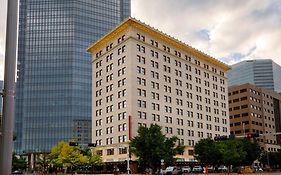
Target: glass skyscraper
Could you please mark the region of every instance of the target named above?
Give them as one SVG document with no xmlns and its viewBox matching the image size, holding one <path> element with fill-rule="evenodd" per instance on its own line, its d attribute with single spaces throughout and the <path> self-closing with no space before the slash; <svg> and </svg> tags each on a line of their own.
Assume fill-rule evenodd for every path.
<svg viewBox="0 0 281 175">
<path fill-rule="evenodd" d="M 277 64 L 270 59 L 258 59 L 256 60 L 249 60 L 240 62 L 231 66 L 231 70 L 229 70 L 227 74 L 228 76 L 228 84 L 229 86 L 242 84 L 247 83 L 256 84 L 254 85 L 278 92 L 281 92 L 281 66 Z"/>
<path fill-rule="evenodd" d="M 19 153 L 48 152 L 58 141 L 63 140 L 67 141 L 73 137 L 78 141 L 84 142 L 91 141 L 91 125 L 86 123 L 91 121 L 91 59 L 86 50 L 90 43 L 98 39 L 113 28 L 121 21 L 130 16 L 130 0 L 20 0 L 19 25 L 18 71 L 16 94 L 16 112 L 15 133 L 17 138 L 15 142 L 15 151 Z M 79 136 L 84 139 L 79 140 Z"/>
</svg>

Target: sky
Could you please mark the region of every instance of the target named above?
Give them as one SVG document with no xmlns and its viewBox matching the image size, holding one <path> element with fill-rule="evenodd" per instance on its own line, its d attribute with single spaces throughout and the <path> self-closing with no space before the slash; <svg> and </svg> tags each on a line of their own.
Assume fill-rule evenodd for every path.
<svg viewBox="0 0 281 175">
<path fill-rule="evenodd" d="M 277 63 L 281 65 L 281 0 L 152 0 L 132 0 L 132 16 L 137 19 L 189 45 L 230 65 L 243 60 L 252 59 L 272 59 Z M 0 79 L 3 79 L 3 70 L 5 46 L 6 0 L 0 0 Z"/>
</svg>

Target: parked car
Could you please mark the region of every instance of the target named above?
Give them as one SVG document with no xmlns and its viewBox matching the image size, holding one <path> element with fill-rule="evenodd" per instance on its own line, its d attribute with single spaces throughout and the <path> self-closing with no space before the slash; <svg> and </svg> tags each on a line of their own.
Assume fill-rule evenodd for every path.
<svg viewBox="0 0 281 175">
<path fill-rule="evenodd" d="M 201 173 L 203 170 L 204 169 L 200 166 L 195 166 L 192 168 L 192 172 L 194 172 Z"/>
<path fill-rule="evenodd" d="M 208 166 L 208 173 L 212 173 L 215 172 L 215 168 L 212 166 Z"/>
<path fill-rule="evenodd" d="M 19 170 L 16 170 L 11 173 L 14 175 L 23 174 L 23 171 Z"/>
<path fill-rule="evenodd" d="M 218 172 L 227 172 L 228 168 L 226 166 L 222 165 L 218 167 Z"/>
<path fill-rule="evenodd" d="M 178 167 L 174 166 L 170 166 L 166 168 L 163 173 L 167 175 L 177 175 L 181 174 L 181 169 Z"/>
<path fill-rule="evenodd" d="M 184 173 L 190 173 L 191 171 L 191 167 L 187 166 L 185 166 L 181 168 L 181 172 Z"/>
<path fill-rule="evenodd" d="M 256 172 L 260 171 L 264 171 L 263 170 L 260 166 L 255 166 L 252 168 L 254 168 Z"/>
</svg>

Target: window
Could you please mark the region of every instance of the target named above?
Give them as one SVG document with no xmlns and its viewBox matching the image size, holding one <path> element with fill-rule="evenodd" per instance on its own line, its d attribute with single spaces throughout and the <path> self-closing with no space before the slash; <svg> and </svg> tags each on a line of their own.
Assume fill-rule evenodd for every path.
<svg viewBox="0 0 281 175">
<path fill-rule="evenodd" d="M 170 48 L 168 46 L 164 45 L 163 46 L 163 50 L 169 52 L 170 52 Z"/>
<path fill-rule="evenodd" d="M 175 75 L 181 77 L 182 76 L 182 72 L 178 70 L 175 70 Z"/>
<path fill-rule="evenodd" d="M 106 56 L 106 62 L 107 62 L 111 61 L 113 57 L 113 53 L 111 53 L 111 54 Z"/>
<path fill-rule="evenodd" d="M 172 98 L 170 96 L 164 95 L 164 98 L 165 102 L 170 103 L 172 102 Z"/>
<path fill-rule="evenodd" d="M 137 100 L 137 106 L 141 108 L 146 108 L 146 101 L 142 100 Z"/>
<path fill-rule="evenodd" d="M 157 58 L 158 58 L 158 52 L 153 50 L 151 50 L 151 56 Z"/>
<path fill-rule="evenodd" d="M 118 59 L 118 66 L 122 65 L 121 64 L 125 63 L 125 56 L 123 56 L 123 57 Z"/>
<path fill-rule="evenodd" d="M 165 55 L 163 55 L 164 61 L 165 62 L 170 63 L 170 57 L 169 57 Z"/>
<path fill-rule="evenodd" d="M 181 62 L 176 60 L 175 61 L 175 66 L 181 67 Z"/>
<path fill-rule="evenodd" d="M 109 92 L 113 90 L 113 84 L 109 84 L 111 85 L 107 85 L 106 88 L 106 92 Z"/>
<path fill-rule="evenodd" d="M 126 89 L 122 89 L 124 90 L 118 91 L 118 98 L 124 97 L 126 94 Z"/>
<path fill-rule="evenodd" d="M 107 149 L 107 155 L 114 155 L 114 149 L 112 147 L 111 149 Z"/>
<path fill-rule="evenodd" d="M 191 72 L 191 66 L 186 64 L 185 65 L 186 70 Z"/>
<path fill-rule="evenodd" d="M 158 42 L 157 41 L 151 40 L 151 45 L 157 47 L 158 47 Z"/>
<path fill-rule="evenodd" d="M 122 78 L 124 79 L 118 80 L 118 87 L 124 86 L 126 82 L 126 78 Z"/>
<path fill-rule="evenodd" d="M 118 113 L 118 120 L 121 120 L 126 119 L 127 115 L 126 112 L 120 112 L 122 113 Z"/>
<path fill-rule="evenodd" d="M 167 75 L 164 75 L 164 81 L 170 83 L 171 83 L 171 77 Z"/>
<path fill-rule="evenodd" d="M 117 42 L 120 43 L 120 42 L 125 40 L 125 35 L 121 36 L 123 37 L 118 38 Z"/>
<path fill-rule="evenodd" d="M 164 85 L 164 91 L 170 93 L 171 93 L 171 87 L 166 85 Z"/>
<path fill-rule="evenodd" d="M 138 112 L 138 117 L 141 119 L 146 119 L 147 117 L 147 116 L 146 112 L 138 111 L 137 114 Z"/>
<path fill-rule="evenodd" d="M 140 63 L 145 64 L 145 59 L 146 61 L 145 57 L 143 57 L 139 55 L 137 55 L 137 61 Z"/>
<path fill-rule="evenodd" d="M 146 97 L 146 90 L 138 88 L 137 87 L 137 92 L 138 96 L 141 96 Z"/>
<path fill-rule="evenodd" d="M 137 84 L 140 85 L 146 86 L 146 80 L 143 78 L 137 77 Z"/>
<path fill-rule="evenodd" d="M 137 50 L 140 52 L 145 53 L 145 47 L 138 44 L 137 45 Z"/>
<path fill-rule="evenodd" d="M 172 113 L 172 107 L 168 106 L 165 105 L 164 108 L 165 112 L 170 113 Z"/>
<path fill-rule="evenodd" d="M 118 103 L 118 109 L 121 109 L 126 107 L 126 100 L 119 102 Z"/>
<path fill-rule="evenodd" d="M 154 110 L 159 111 L 160 109 L 160 105 L 156 103 L 152 103 L 152 110 Z"/>
<path fill-rule="evenodd" d="M 137 67 L 137 71 L 140 75 L 141 74 L 145 75 L 146 71 L 145 72 L 145 68 L 138 66 Z"/>
<path fill-rule="evenodd" d="M 159 67 L 159 66 L 158 62 L 151 60 L 151 66 L 154 68 L 158 69 Z"/>
<path fill-rule="evenodd" d="M 106 46 L 106 51 L 108 51 L 112 48 L 113 44 L 114 43 L 109 43 L 111 44 Z"/>
<path fill-rule="evenodd" d="M 154 99 L 159 100 L 159 93 L 153 92 L 151 92 L 153 100 Z"/>
<path fill-rule="evenodd" d="M 106 66 L 106 72 L 108 72 L 112 70 L 113 68 L 113 63 L 112 63 Z"/>
<path fill-rule="evenodd" d="M 159 73 L 154 71 L 151 71 L 151 74 L 152 78 L 159 79 Z"/>
<path fill-rule="evenodd" d="M 181 53 L 180 52 L 175 50 L 175 56 L 181 57 Z"/>
<path fill-rule="evenodd" d="M 171 72 L 171 68 L 169 66 L 165 65 L 163 65 L 163 67 L 164 71 L 170 73 Z"/>
<path fill-rule="evenodd" d="M 126 131 L 127 129 L 127 124 L 125 123 L 121 124 L 118 125 L 118 129 L 119 133 L 121 131 Z"/>
<path fill-rule="evenodd" d="M 151 81 L 152 88 L 155 89 L 159 90 L 159 83 Z"/>
<path fill-rule="evenodd" d="M 118 76 L 124 75 L 126 70 L 126 67 L 124 67 L 118 70 Z"/>
<path fill-rule="evenodd" d="M 127 140 L 127 136 L 125 135 L 120 135 L 122 136 L 118 136 L 118 142 L 120 143 L 128 141 Z"/>
<path fill-rule="evenodd" d="M 119 154 L 127 154 L 127 148 L 126 147 L 124 148 L 119 148 Z"/>
<path fill-rule="evenodd" d="M 152 117 L 153 121 L 160 121 L 160 115 L 156 114 L 152 114 Z"/>
<path fill-rule="evenodd" d="M 124 45 L 120 48 L 118 48 L 118 55 L 122 54 L 121 53 L 125 52 L 125 49 L 126 45 Z"/>
<path fill-rule="evenodd" d="M 106 82 L 108 82 L 112 80 L 113 78 L 113 73 L 111 74 L 106 76 Z"/>
<path fill-rule="evenodd" d="M 138 33 L 137 34 L 137 39 L 141 40 L 141 41 L 145 42 L 145 36 Z"/>
</svg>

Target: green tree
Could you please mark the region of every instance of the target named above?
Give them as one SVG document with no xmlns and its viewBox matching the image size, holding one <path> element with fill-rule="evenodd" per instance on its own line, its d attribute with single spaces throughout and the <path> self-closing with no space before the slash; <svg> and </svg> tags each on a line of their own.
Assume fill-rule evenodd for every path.
<svg viewBox="0 0 281 175">
<path fill-rule="evenodd" d="M 27 163 L 25 159 L 23 157 L 19 156 L 18 156 L 14 153 L 13 152 L 12 163 L 12 171 L 19 170 L 25 170 L 27 167 Z"/>
<path fill-rule="evenodd" d="M 57 145 L 53 147 L 51 152 L 48 156 L 48 161 L 51 166 L 57 168 L 55 169 L 65 168 L 65 172 L 67 172 L 70 168 L 71 172 L 79 167 L 85 165 L 89 165 L 94 166 L 92 165 L 100 164 L 102 161 L 101 157 L 97 155 L 93 155 L 90 149 L 83 149 L 78 146 L 70 146 L 68 142 L 60 141 Z"/>
<path fill-rule="evenodd" d="M 152 124 L 149 128 L 141 126 L 138 129 L 138 136 L 134 137 L 131 142 L 130 144 L 131 148 L 131 152 L 137 156 L 140 164 L 141 165 L 145 167 L 150 167 L 154 170 L 158 167 L 160 167 L 161 161 L 162 158 L 164 160 L 166 164 L 170 164 L 173 162 L 175 154 L 182 153 L 184 150 L 184 146 L 180 145 L 176 146 L 177 137 L 173 136 L 174 137 L 168 138 L 162 134 L 160 126 L 156 124 Z"/>
<path fill-rule="evenodd" d="M 246 152 L 246 155 L 244 159 L 242 160 L 241 165 L 252 165 L 253 162 L 258 159 L 261 154 L 261 150 L 259 145 L 256 141 L 252 142 L 250 140 L 246 139 L 242 139 L 241 141 L 243 145 L 243 151 Z"/>
<path fill-rule="evenodd" d="M 245 159 L 247 154 L 246 153 L 243 149 L 243 144 L 240 140 L 236 139 L 232 140 L 229 140 L 218 142 L 218 146 L 223 156 L 222 162 L 223 164 L 228 166 L 233 165 L 240 165 L 244 159 Z"/>
<path fill-rule="evenodd" d="M 276 166 L 280 166 L 281 164 L 281 151 L 277 152 L 271 152 L 263 151 L 261 154 L 260 159 L 259 157 L 259 161 L 265 165 Z"/>
<path fill-rule="evenodd" d="M 67 172 L 69 168 L 71 171 L 77 168 L 77 167 L 88 163 L 89 159 L 88 157 L 82 154 L 81 155 L 80 148 L 77 146 L 69 146 L 69 144 L 63 141 L 60 141 L 57 146 L 53 147 L 53 148 L 49 156 L 50 162 L 54 167 L 64 167 L 66 172 Z"/>
<path fill-rule="evenodd" d="M 40 168 L 40 169 L 43 173 L 47 173 L 48 167 L 50 164 L 50 159 L 48 158 L 48 154 L 43 154 L 41 155 L 37 158 L 36 163 Z"/>
<path fill-rule="evenodd" d="M 195 158 L 201 162 L 202 163 L 208 165 L 217 165 L 221 164 L 223 159 L 223 155 L 221 151 L 218 146 L 218 143 L 213 140 L 209 138 L 205 139 L 202 139 L 196 144 L 194 149 L 195 153 Z"/>
</svg>

